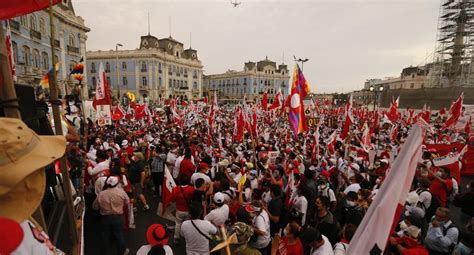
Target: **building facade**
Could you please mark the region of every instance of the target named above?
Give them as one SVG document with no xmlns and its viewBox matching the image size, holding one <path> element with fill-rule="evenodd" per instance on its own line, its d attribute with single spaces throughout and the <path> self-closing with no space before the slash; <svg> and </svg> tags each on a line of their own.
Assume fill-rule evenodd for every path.
<svg viewBox="0 0 474 255">
<path fill-rule="evenodd" d="M 42 77 L 52 68 L 50 22 L 49 13 L 47 9 L 11 19 L 9 23 L 11 27 L 13 55 L 16 65 L 17 79 L 17 83 L 34 86 L 38 86 Z M 85 56 L 86 48 L 87 33 L 91 30 L 85 26 L 84 19 L 76 15 L 71 0 L 64 0 L 53 7 L 53 19 L 55 31 L 55 37 L 54 44 L 56 61 L 59 61 L 59 69 L 57 78 L 58 92 L 61 95 L 70 94 L 73 88 L 75 83 L 79 83 L 69 77 L 70 70 Z M 87 90 L 83 89 L 84 97 Z M 85 82 L 87 77 L 84 77 L 83 85 Z M 5 27 L 5 21 L 1 24 Z"/>
<path fill-rule="evenodd" d="M 248 62 L 244 64 L 244 69 L 241 71 L 236 71 L 230 70 L 221 74 L 206 75 L 204 78 L 204 92 L 205 96 L 210 96 L 214 91 L 217 92 L 218 98 L 220 100 L 238 100 L 243 99 L 244 95 L 248 100 L 256 100 L 262 96 L 266 90 L 268 94 L 270 103 L 279 89 L 280 89 L 285 99 L 288 94 L 289 88 L 289 72 L 287 66 L 283 64 L 277 66 L 276 62 L 267 59 L 256 62 Z"/>
<path fill-rule="evenodd" d="M 197 55 L 197 51 L 191 48 L 184 49 L 184 45 L 171 37 L 159 39 L 151 35 L 141 36 L 139 49 L 131 50 L 87 51 L 87 68 L 88 80 L 91 90 L 94 90 L 98 79 L 99 66 L 102 62 L 106 76 L 106 78 L 112 93 L 113 97 L 118 98 L 118 95 L 128 92 L 133 92 L 138 100 L 145 100 L 145 98 L 154 102 L 158 101 L 162 98 L 179 98 L 187 100 L 196 100 L 201 98 L 202 92 L 202 65 Z"/>
</svg>

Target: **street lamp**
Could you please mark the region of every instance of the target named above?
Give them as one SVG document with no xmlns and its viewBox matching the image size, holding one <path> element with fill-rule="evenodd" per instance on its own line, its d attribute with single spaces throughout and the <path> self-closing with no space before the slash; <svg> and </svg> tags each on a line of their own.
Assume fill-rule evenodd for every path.
<svg viewBox="0 0 474 255">
<path fill-rule="evenodd" d="M 371 85 L 369 89 L 370 91 L 374 93 L 374 101 L 373 110 L 375 113 L 375 105 L 377 104 L 377 100 L 378 94 L 383 92 L 384 88 L 383 86 L 377 86 Z"/>
<path fill-rule="evenodd" d="M 116 82 L 117 86 L 117 97 L 119 98 L 117 98 L 120 102 L 120 94 L 121 96 L 120 92 L 119 77 L 120 76 L 119 73 L 118 56 L 118 47 L 123 47 L 123 45 L 119 43 L 117 43 L 116 46 L 116 74 L 117 84 Z"/>
<path fill-rule="evenodd" d="M 303 73 L 304 63 L 310 60 L 307 58 L 303 59 L 299 58 L 297 61 L 297 62 L 301 62 L 301 69 Z"/>
</svg>

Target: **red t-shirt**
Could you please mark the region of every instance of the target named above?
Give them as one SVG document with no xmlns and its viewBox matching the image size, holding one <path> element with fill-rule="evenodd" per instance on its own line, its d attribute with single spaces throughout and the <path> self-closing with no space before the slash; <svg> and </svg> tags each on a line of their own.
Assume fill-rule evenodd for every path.
<svg viewBox="0 0 474 255">
<path fill-rule="evenodd" d="M 176 202 L 176 208 L 177 210 L 186 212 L 189 211 L 188 203 L 191 201 L 195 188 L 191 186 L 185 185 L 187 186 L 178 186 L 174 188 L 173 189 L 171 193 L 171 202 Z"/>
<path fill-rule="evenodd" d="M 284 247 L 286 247 L 286 254 L 293 255 L 300 254 L 304 254 L 304 251 L 303 246 L 299 238 L 296 238 L 296 242 L 293 244 L 288 244 L 289 240 L 285 235 L 282 239 L 283 243 L 284 243 Z"/>
<path fill-rule="evenodd" d="M 446 183 L 444 184 L 436 179 L 434 179 L 431 184 L 430 188 L 429 188 L 431 193 L 436 197 L 439 199 L 441 207 L 446 207 L 448 192 L 452 190 L 453 184 L 451 179 L 446 179 L 445 181 Z"/>
<path fill-rule="evenodd" d="M 180 164 L 180 168 L 179 175 L 181 175 L 183 174 L 189 177 L 190 180 L 192 178 L 190 177 L 194 174 L 196 167 L 192 162 L 190 159 L 183 159 Z"/>
</svg>

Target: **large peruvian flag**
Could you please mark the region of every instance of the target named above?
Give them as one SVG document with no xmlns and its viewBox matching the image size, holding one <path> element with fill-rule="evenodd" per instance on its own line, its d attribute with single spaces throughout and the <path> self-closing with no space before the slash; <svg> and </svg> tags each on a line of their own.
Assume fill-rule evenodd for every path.
<svg viewBox="0 0 474 255">
<path fill-rule="evenodd" d="M 163 181 L 162 192 L 162 202 L 161 200 L 162 206 L 161 215 L 163 215 L 171 200 L 171 195 L 172 189 L 177 186 L 176 185 L 170 172 L 167 166 L 165 165 L 164 177 Z"/>
<path fill-rule="evenodd" d="M 49 7 L 49 0 L 5 0 L 0 2 L 0 20 L 4 20 L 23 15 L 44 9 Z M 60 0 L 52 0 L 52 6 L 60 2 Z"/>
<path fill-rule="evenodd" d="M 461 162 L 459 161 L 460 157 L 460 155 L 464 153 L 467 149 L 467 145 L 465 145 L 463 150 L 460 152 L 454 153 L 450 153 L 447 155 L 441 156 L 433 159 L 433 165 L 437 167 L 445 167 L 449 169 L 450 171 L 451 176 L 455 178 L 458 183 L 460 182 L 461 174 Z"/>
<path fill-rule="evenodd" d="M 347 254 L 383 254 L 386 245 L 391 232 L 400 215 L 415 174 L 416 168 L 422 152 L 421 148 L 423 139 L 423 130 L 419 125 L 415 125 L 400 152 L 385 180 L 352 239 L 348 249 Z"/>
</svg>

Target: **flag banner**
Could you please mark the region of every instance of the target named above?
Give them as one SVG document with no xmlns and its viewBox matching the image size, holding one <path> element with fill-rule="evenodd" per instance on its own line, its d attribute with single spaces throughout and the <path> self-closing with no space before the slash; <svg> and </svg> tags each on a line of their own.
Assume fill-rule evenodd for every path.
<svg viewBox="0 0 474 255">
<path fill-rule="evenodd" d="M 96 108 L 96 115 L 97 121 L 99 126 L 110 125 L 112 124 L 112 117 L 110 105 L 98 105 Z"/>
<path fill-rule="evenodd" d="M 5 1 L 0 1 L 0 20 L 12 19 L 11 18 L 24 15 L 44 9 L 49 7 L 49 0 L 7 0 Z M 55 5 L 62 1 L 59 0 L 52 0 L 52 5 Z"/>
<path fill-rule="evenodd" d="M 6 25 L 6 34 L 5 41 L 6 45 L 7 55 L 9 62 L 11 72 L 12 76 L 13 82 L 16 82 L 17 81 L 16 70 L 16 66 L 13 53 L 12 42 L 11 32 L 10 25 L 8 20 L 5 21 Z"/>
<path fill-rule="evenodd" d="M 450 109 L 450 112 L 449 117 L 446 121 L 441 129 L 446 129 L 451 127 L 456 124 L 456 123 L 461 115 L 463 100 L 463 93 L 461 93 L 461 94 L 457 100 L 453 103 Z"/>
<path fill-rule="evenodd" d="M 425 144 L 426 148 L 426 150 L 433 150 L 437 152 L 435 153 L 441 156 L 444 156 L 448 154 L 453 151 L 460 151 L 464 148 L 465 144 L 466 143 L 455 142 L 454 143 L 448 144 Z"/>
<path fill-rule="evenodd" d="M 421 156 L 422 151 L 423 131 L 420 126 L 415 125 L 401 150 L 400 154 L 395 161 L 385 180 L 375 198 L 364 217 L 352 239 L 348 249 L 346 254 L 382 254 L 387 244 L 389 236 L 401 213 L 414 177 L 418 161 Z"/>
<path fill-rule="evenodd" d="M 467 151 L 467 146 L 466 144 L 462 150 L 455 153 L 450 153 L 446 155 L 438 157 L 433 159 L 433 165 L 437 167 L 445 167 L 449 169 L 451 177 L 453 177 L 459 182 L 460 182 L 461 172 L 460 156 L 466 149 Z"/>
<path fill-rule="evenodd" d="M 164 215 L 164 213 L 166 209 L 170 203 L 171 199 L 171 195 L 172 189 L 177 186 L 176 185 L 172 176 L 167 166 L 165 165 L 164 177 L 163 181 L 162 192 L 162 199 L 161 204 L 162 202 L 162 208 L 161 215 Z"/>
<path fill-rule="evenodd" d="M 310 93 L 310 87 L 298 65 L 299 64 L 295 64 L 295 69 L 293 77 L 293 82 L 291 88 L 291 93 L 289 101 L 290 110 L 289 113 L 289 118 L 290 126 L 294 133 L 295 137 L 299 134 L 306 131 L 308 129 L 305 117 L 304 107 L 303 101 L 306 95 Z"/>
</svg>

